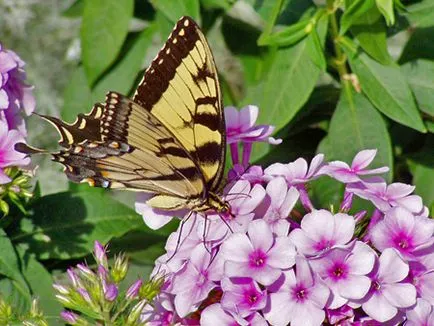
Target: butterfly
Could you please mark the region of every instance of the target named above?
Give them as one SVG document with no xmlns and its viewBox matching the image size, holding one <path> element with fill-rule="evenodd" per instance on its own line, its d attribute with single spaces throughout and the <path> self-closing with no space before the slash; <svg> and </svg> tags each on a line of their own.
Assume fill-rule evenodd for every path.
<svg viewBox="0 0 434 326">
<path fill-rule="evenodd" d="M 228 211 L 229 205 L 218 196 L 218 190 L 223 178 L 226 150 L 225 123 L 220 86 L 214 59 L 206 38 L 196 23 L 190 17 L 182 17 L 176 24 L 167 41 L 146 71 L 134 94 L 132 99 L 115 92 L 107 93 L 105 103 L 96 103 L 88 114 L 79 114 L 75 122 L 70 124 L 52 116 L 41 116 L 54 125 L 60 135 L 59 143 L 64 149 L 51 153 L 52 160 L 63 164 L 66 176 L 73 182 L 88 182 L 91 186 L 147 192 L 155 195 L 146 202 L 150 207 L 167 210 L 187 209 L 198 212 L 213 210 L 220 212 Z M 20 143 L 15 149 L 30 154 L 44 151 Z"/>
</svg>

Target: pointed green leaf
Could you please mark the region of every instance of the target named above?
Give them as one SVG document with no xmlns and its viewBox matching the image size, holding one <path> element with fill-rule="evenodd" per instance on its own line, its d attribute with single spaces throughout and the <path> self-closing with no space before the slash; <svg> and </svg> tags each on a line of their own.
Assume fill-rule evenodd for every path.
<svg viewBox="0 0 434 326">
<path fill-rule="evenodd" d="M 423 59 L 405 63 L 401 68 L 409 83 L 415 96 L 420 110 L 430 115 L 434 116 L 434 62 L 427 60 L 421 60 Z"/>
<path fill-rule="evenodd" d="M 108 67 L 113 63 L 120 52 L 123 43 L 127 35 L 130 20 L 133 14 L 134 0 L 86 0 L 84 8 L 81 30 L 82 59 L 88 83 L 91 87 L 95 82 Z"/>
<path fill-rule="evenodd" d="M 394 6 L 394 0 L 376 0 L 376 3 L 377 7 L 381 13 L 384 17 L 388 26 L 394 25 L 395 21 Z"/>
<path fill-rule="evenodd" d="M 19 265 L 19 261 L 17 256 L 13 245 L 11 241 L 5 232 L 0 228 L 0 274 L 16 281 L 19 286 L 23 288 L 27 288 L 26 283 L 21 273 Z"/>
<path fill-rule="evenodd" d="M 348 8 L 346 8 L 340 20 L 340 29 L 339 34 L 344 35 L 349 28 L 375 4 L 374 0 L 356 0 L 352 1 Z"/>
<path fill-rule="evenodd" d="M 425 205 L 429 207 L 434 204 L 434 186 L 433 188 L 434 180 L 434 171 L 433 167 L 434 161 L 434 155 L 430 155 L 430 160 L 429 164 L 425 164 L 416 160 L 411 162 L 410 166 L 410 170 L 413 176 L 413 180 L 412 184 L 416 186 L 415 193 L 421 196 Z"/>
<path fill-rule="evenodd" d="M 294 24 L 286 27 L 270 35 L 262 34 L 258 41 L 258 45 L 263 46 L 267 45 L 284 46 L 289 46 L 294 44 L 298 42 L 310 34 L 313 28 L 311 21 L 309 20 L 304 20 Z"/>
<path fill-rule="evenodd" d="M 416 106 L 411 90 L 405 78 L 396 64 L 385 66 L 372 59 L 364 53 L 354 56 L 349 52 L 349 59 L 351 68 L 358 78 L 363 91 L 369 99 L 380 111 L 393 120 L 422 132 L 427 132 Z M 350 50 L 346 48 L 346 51 Z"/>
<path fill-rule="evenodd" d="M 200 7 L 199 0 L 175 0 L 177 1 L 169 0 L 149 0 L 155 8 L 160 11 L 169 19 L 174 23 L 178 21 L 180 17 L 185 16 L 189 16 L 193 18 L 197 23 L 200 23 Z"/>
<path fill-rule="evenodd" d="M 423 1 L 407 6 L 407 17 L 413 27 L 423 28 L 430 27 L 434 26 L 434 0 L 423 0 Z"/>
<path fill-rule="evenodd" d="M 348 89 L 342 92 L 339 102 L 330 122 L 329 135 L 329 144 L 332 149 L 334 158 L 347 162 L 351 162 L 357 152 L 366 149 L 377 149 L 378 151 L 375 159 L 371 166 L 374 167 L 388 166 L 393 172 L 393 161 L 391 141 L 384 120 L 367 99 L 362 95 Z M 389 171 L 388 180 L 390 181 L 393 173 Z"/>
</svg>

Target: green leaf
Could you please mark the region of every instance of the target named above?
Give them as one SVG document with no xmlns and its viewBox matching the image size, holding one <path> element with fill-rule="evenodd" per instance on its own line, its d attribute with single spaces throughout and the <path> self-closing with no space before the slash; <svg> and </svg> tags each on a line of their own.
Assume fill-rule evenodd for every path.
<svg viewBox="0 0 434 326">
<path fill-rule="evenodd" d="M 324 52 L 325 52 L 324 46 L 325 38 L 327 32 L 328 22 L 328 17 L 329 16 L 325 15 L 321 17 L 317 23 L 316 28 L 314 28 L 308 37 L 308 52 L 312 62 L 324 72 L 327 68 L 327 64 Z"/>
<path fill-rule="evenodd" d="M 434 26 L 434 0 L 423 0 L 423 1 L 407 6 L 407 17 L 410 22 L 412 26 L 420 28 L 430 27 Z"/>
<path fill-rule="evenodd" d="M 82 59 L 87 78 L 88 85 L 92 86 L 101 75 L 115 60 L 120 52 L 123 43 L 127 35 L 129 24 L 133 14 L 134 0 L 86 0 L 83 15 L 81 30 Z"/>
<path fill-rule="evenodd" d="M 21 288 L 24 292 L 28 290 L 26 282 L 21 273 L 19 265 L 19 261 L 15 251 L 15 249 L 11 241 L 4 231 L 0 228 L 0 253 L 1 251 L 0 260 L 0 274 L 5 276 L 16 281 L 16 286 Z"/>
<path fill-rule="evenodd" d="M 91 251 L 95 240 L 106 243 L 113 237 L 119 237 L 127 232 L 143 225 L 142 218 L 131 209 L 113 199 L 107 192 L 88 188 L 86 191 L 68 192 L 54 194 L 43 197 L 33 203 L 32 208 L 33 212 L 32 221 L 34 225 L 32 232 L 20 233 L 12 237 L 14 242 L 25 243 L 29 246 L 29 250 L 37 255 L 38 259 L 69 259 L 85 255 Z"/>
<path fill-rule="evenodd" d="M 309 18 L 308 20 L 304 20 L 294 24 L 286 27 L 270 35 L 262 34 L 258 41 L 258 45 L 263 46 L 267 45 L 284 46 L 289 46 L 294 44 L 298 42 L 310 34 L 313 28 L 312 23 Z"/>
<path fill-rule="evenodd" d="M 169 19 L 174 23 L 178 21 L 180 17 L 185 16 L 189 16 L 193 18 L 197 23 L 200 23 L 200 9 L 199 0 L 179 0 L 175 1 L 171 0 L 149 0 L 155 8 L 160 11 Z"/>
<path fill-rule="evenodd" d="M 84 8 L 85 0 L 76 0 L 74 3 L 69 6 L 66 10 L 62 12 L 62 15 L 69 18 L 74 18 L 81 17 L 83 13 Z"/>
<path fill-rule="evenodd" d="M 394 0 L 376 0 L 376 3 L 377 7 L 381 13 L 384 17 L 388 26 L 394 25 L 395 21 L 394 6 Z"/>
<path fill-rule="evenodd" d="M 434 116 L 434 62 L 426 60 L 421 59 L 404 64 L 401 68 L 408 81 L 413 92 L 415 96 L 420 110 L 430 115 Z"/>
<path fill-rule="evenodd" d="M 431 155 L 431 164 L 425 164 L 422 162 L 412 161 L 410 165 L 410 170 L 413 176 L 412 184 L 416 186 L 415 193 L 421 196 L 425 205 L 429 207 L 434 204 L 434 186 L 433 188 L 434 180 L 434 171 L 433 167 L 434 161 L 434 155 Z"/>
<path fill-rule="evenodd" d="M 62 307 L 55 298 L 55 293 L 52 286 L 53 284 L 53 280 L 50 273 L 46 270 L 44 266 L 35 259 L 34 255 L 27 252 L 22 248 L 19 248 L 19 252 L 23 274 L 31 288 L 32 295 L 38 297 L 39 305 L 46 316 L 58 316 L 62 310 Z"/>
<path fill-rule="evenodd" d="M 406 62 L 419 59 L 423 59 L 434 60 L 434 25 L 433 27 L 423 28 L 414 30 L 405 46 L 399 59 L 399 64 L 403 64 Z"/>
<path fill-rule="evenodd" d="M 0 279 L 0 294 L 6 301 L 9 304 L 14 308 L 13 312 L 15 313 L 22 314 L 26 313 L 30 309 L 31 303 L 31 294 L 28 288 L 24 288 L 17 282 L 13 280 L 8 278 L 3 278 L 5 279 Z"/>
<path fill-rule="evenodd" d="M 385 65 L 391 63 L 392 61 L 387 49 L 387 32 L 386 27 L 380 13 L 377 8 L 374 6 L 360 16 L 351 28 L 351 32 L 355 37 L 364 51 L 377 61 Z"/>
<path fill-rule="evenodd" d="M 369 149 L 378 149 L 375 161 L 369 166 L 373 168 L 378 167 L 387 166 L 392 170 L 388 174 L 388 180 L 390 181 L 393 174 L 393 159 L 391 141 L 385 123 L 380 115 L 366 98 L 361 94 L 356 93 L 346 87 L 342 92 L 339 102 L 330 122 L 329 135 L 329 145 L 332 149 L 332 156 L 337 159 L 350 163 L 354 157 L 360 150 Z"/>
<path fill-rule="evenodd" d="M 375 3 L 374 0 L 356 0 L 351 2 L 351 4 L 345 10 L 340 20 L 340 32 L 339 30 L 340 35 L 344 35 L 349 28 L 361 17 L 371 8 L 373 7 Z"/>
<path fill-rule="evenodd" d="M 209 10 L 210 9 L 221 9 L 226 10 L 230 9 L 230 8 L 235 1 L 233 0 L 200 0 L 201 5 L 203 5 L 203 7 Z"/>
<path fill-rule="evenodd" d="M 349 52 L 349 59 L 352 70 L 357 76 L 360 82 L 363 91 L 374 105 L 383 113 L 390 118 L 400 123 L 422 132 L 427 132 L 418 111 L 410 88 L 405 78 L 402 74 L 398 66 L 396 64 L 385 66 L 370 58 L 367 54 L 364 53 L 354 56 Z M 346 52 L 350 49 L 345 48 Z"/>
</svg>

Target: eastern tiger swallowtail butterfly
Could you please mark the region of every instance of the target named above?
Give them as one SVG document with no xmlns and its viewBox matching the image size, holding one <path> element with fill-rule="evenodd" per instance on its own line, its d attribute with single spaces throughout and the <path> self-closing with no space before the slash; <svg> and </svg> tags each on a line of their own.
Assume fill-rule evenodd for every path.
<svg viewBox="0 0 434 326">
<path fill-rule="evenodd" d="M 196 23 L 190 17 L 181 17 L 165 44 L 146 71 L 132 99 L 115 92 L 108 92 L 104 103 L 96 103 L 89 114 L 80 114 L 72 125 L 51 116 L 41 116 L 56 127 L 61 137 L 59 143 L 64 149 L 51 154 L 53 160 L 64 164 L 67 177 L 74 182 L 87 182 L 92 186 L 148 192 L 156 194 L 146 202 L 151 207 L 168 210 L 186 208 L 197 212 L 211 210 L 222 212 L 229 208 L 228 204 L 220 199 L 217 194 L 224 170 L 226 145 L 225 125 L 220 86 L 213 56 L 205 37 Z M 44 151 L 19 143 L 17 150 L 31 154 Z"/>
</svg>

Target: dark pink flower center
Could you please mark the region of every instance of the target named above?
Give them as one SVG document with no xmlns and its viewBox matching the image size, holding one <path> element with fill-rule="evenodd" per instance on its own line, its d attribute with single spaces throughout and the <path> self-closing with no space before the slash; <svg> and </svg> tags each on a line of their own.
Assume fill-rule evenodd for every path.
<svg viewBox="0 0 434 326">
<path fill-rule="evenodd" d="M 394 236 L 393 239 L 394 247 L 400 251 L 406 253 L 411 252 L 414 248 L 413 240 L 412 237 L 407 234 L 403 232 L 400 232 Z"/>
<path fill-rule="evenodd" d="M 378 292 L 380 292 L 381 288 L 381 282 L 380 284 L 379 280 L 373 280 L 371 287 L 373 291 Z"/>
<path fill-rule="evenodd" d="M 249 266 L 253 268 L 259 268 L 263 267 L 266 263 L 267 259 L 267 255 L 260 249 L 258 249 L 256 250 L 250 254 L 249 259 Z"/>
<path fill-rule="evenodd" d="M 301 302 L 303 302 L 307 300 L 309 295 L 309 290 L 305 287 L 302 285 L 298 285 L 292 289 L 292 293 L 291 293 L 293 300 L 294 300 L 300 303 Z"/>
<path fill-rule="evenodd" d="M 316 243 L 314 247 L 315 247 L 315 249 L 319 251 L 323 251 L 327 250 L 331 248 L 335 245 L 335 241 L 331 239 L 322 239 Z"/>
<path fill-rule="evenodd" d="M 256 290 L 257 289 L 251 288 L 253 289 L 249 289 L 244 292 L 244 300 L 249 306 L 253 306 L 259 300 L 261 296 L 261 293 Z"/>
<path fill-rule="evenodd" d="M 346 278 L 348 274 L 348 266 L 343 262 L 337 262 L 328 270 L 328 274 L 329 278 L 335 281 L 341 280 Z"/>
</svg>

